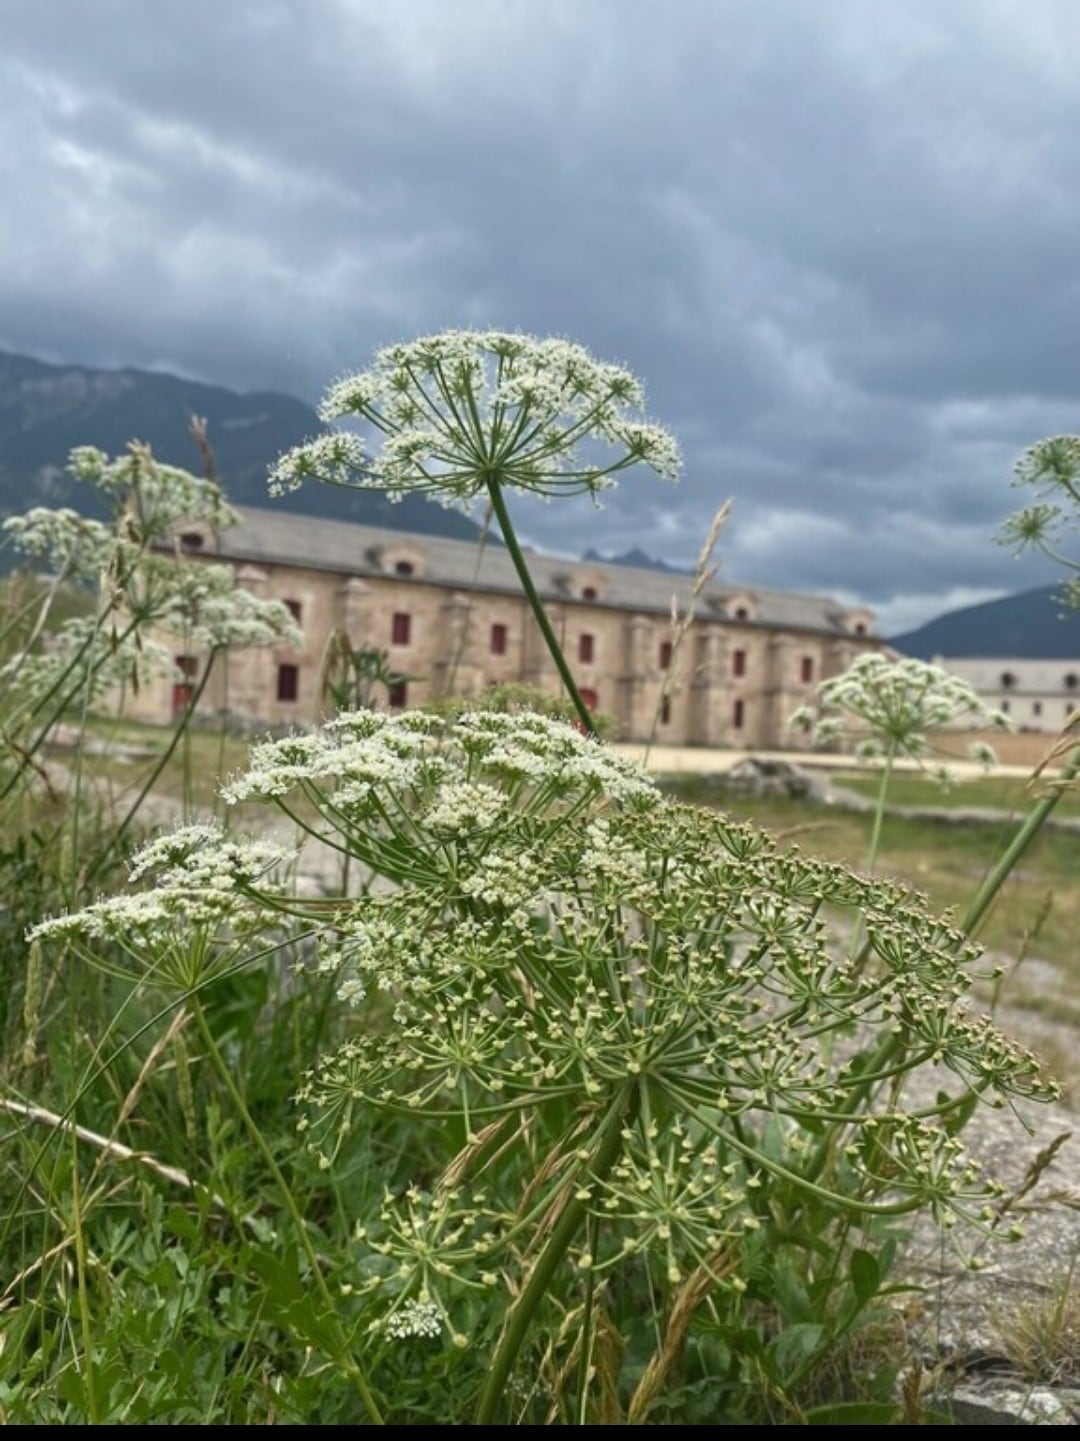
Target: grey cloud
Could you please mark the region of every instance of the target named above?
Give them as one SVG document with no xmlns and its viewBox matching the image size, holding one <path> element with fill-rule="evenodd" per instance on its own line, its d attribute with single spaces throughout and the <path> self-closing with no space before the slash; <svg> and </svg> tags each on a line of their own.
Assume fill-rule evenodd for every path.
<svg viewBox="0 0 1080 1441">
<path fill-rule="evenodd" d="M 274 387 L 309 398 L 392 339 L 463 323 L 567 334 L 644 376 L 655 416 L 682 436 L 689 464 L 678 493 L 628 479 L 608 510 L 524 508 L 530 535 L 555 549 L 644 547 L 690 564 L 718 500 L 735 495 L 724 565 L 758 583 L 843 591 L 877 603 L 1043 581 L 1038 567 L 1009 567 L 987 538 L 1016 499 L 1007 484 L 1015 453 L 1047 430 L 1080 428 L 1073 396 L 1080 298 L 1073 276 L 1080 190 L 1080 98 L 1063 55 L 1076 54 L 1080 17 L 1069 3 L 911 0 L 903 7 L 868 6 L 861 0 L 683 0 L 674 8 L 646 1 L 419 0 L 156 5 L 120 0 L 64 9 L 8 0 L 0 98 L 0 175 L 8 201 L 0 232 L 0 345 L 87 363 L 164 365 L 239 388 Z"/>
</svg>

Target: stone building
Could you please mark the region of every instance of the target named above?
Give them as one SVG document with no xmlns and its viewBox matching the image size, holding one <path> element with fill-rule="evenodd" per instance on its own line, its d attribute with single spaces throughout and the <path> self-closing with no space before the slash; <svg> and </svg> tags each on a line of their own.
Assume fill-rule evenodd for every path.
<svg viewBox="0 0 1080 1441">
<path fill-rule="evenodd" d="M 325 713 L 322 679 L 329 637 L 344 632 L 353 648 L 386 651 L 392 670 L 407 675 L 385 698 L 391 709 L 417 705 L 436 694 L 473 694 L 496 682 L 525 682 L 557 695 L 561 685 L 505 548 L 247 508 L 240 522 L 218 538 L 193 526 L 179 537 L 185 554 L 232 565 L 238 583 L 263 597 L 286 601 L 305 633 L 302 649 L 249 650 L 220 657 L 200 702 L 200 710 L 267 727 L 310 723 Z M 657 570 L 567 560 L 529 551 L 529 567 L 588 705 L 613 717 L 618 738 L 672 743 L 709 746 L 774 747 L 806 743 L 786 728 L 790 712 L 808 701 L 819 680 L 842 672 L 862 650 L 880 648 L 869 611 L 847 609 L 826 598 L 714 583 L 704 587 L 682 643 L 676 643 L 672 611 L 684 616 L 691 599 L 692 578 Z M 179 679 L 161 680 L 132 697 L 128 709 L 137 718 L 162 722 L 189 700 L 206 657 L 177 654 Z"/>
<path fill-rule="evenodd" d="M 1019 730 L 1056 734 L 1069 722 L 1080 705 L 1080 659 L 976 658 L 934 656 L 934 663 L 968 682 L 985 703 L 1006 713 Z"/>
</svg>

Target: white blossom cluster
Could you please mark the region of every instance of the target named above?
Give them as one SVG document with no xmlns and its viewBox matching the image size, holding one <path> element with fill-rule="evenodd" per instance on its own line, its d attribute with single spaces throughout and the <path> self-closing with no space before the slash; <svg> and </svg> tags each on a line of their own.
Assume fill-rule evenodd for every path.
<svg viewBox="0 0 1080 1441">
<path fill-rule="evenodd" d="M 168 541 L 179 525 L 204 523 L 216 530 L 235 524 L 240 517 L 226 501 L 217 483 L 155 460 L 146 446 L 133 442 L 127 456 L 113 459 L 95 447 L 79 447 L 71 452 L 69 469 L 76 478 L 92 485 L 113 502 L 124 522 L 122 531 L 128 539 L 143 545 Z"/>
<path fill-rule="evenodd" d="M 928 752 L 927 732 L 959 724 L 1002 731 L 1011 729 L 1010 718 L 1003 713 L 986 705 L 968 683 L 939 667 L 911 658 L 892 660 L 876 652 L 860 656 L 848 670 L 818 686 L 816 709 L 802 707 L 791 716 L 790 725 L 811 732 L 816 742 L 823 743 L 843 737 L 858 741 L 857 754 L 867 758 L 881 754 L 922 759 Z M 992 765 L 996 759 L 991 748 L 980 742 L 972 750 L 973 758 Z"/>
<path fill-rule="evenodd" d="M 385 1318 L 382 1328 L 386 1335 L 394 1339 L 421 1338 L 437 1338 L 443 1331 L 443 1320 L 439 1309 L 433 1302 L 409 1299 Z"/>
<path fill-rule="evenodd" d="M 292 852 L 275 844 L 230 836 L 214 823 L 188 826 L 149 842 L 135 853 L 129 864 L 129 880 L 152 888 L 106 897 L 80 910 L 43 919 L 28 932 L 27 940 L 65 943 L 99 960 L 105 947 L 114 946 L 137 976 L 184 989 L 200 983 L 210 968 L 223 967 L 249 954 L 253 947 L 282 944 L 285 938 L 278 909 Z"/>
<path fill-rule="evenodd" d="M 217 823 L 197 823 L 149 841 L 133 855 L 128 866 L 129 879 L 134 882 L 152 877 L 155 885 L 161 889 L 225 893 L 255 885 L 295 857 L 295 851 L 277 844 L 259 839 L 238 838 L 227 833 Z"/>
<path fill-rule="evenodd" d="M 134 631 L 122 632 L 91 617 L 72 617 L 49 636 L 45 649 L 15 654 L 0 669 L 0 693 L 9 688 L 16 693 L 20 708 L 31 709 L 52 694 L 68 701 L 93 702 L 117 685 L 143 686 L 156 676 L 173 674 L 176 666 L 171 651 L 156 642 L 144 639 Z"/>
<path fill-rule="evenodd" d="M 25 513 L 8 517 L 2 527 L 16 548 L 24 554 L 47 562 L 54 572 L 75 580 L 98 580 L 112 559 L 117 540 L 114 530 L 103 522 L 82 516 L 69 508 L 54 509 L 35 507 Z"/>
<path fill-rule="evenodd" d="M 287 606 L 282 601 L 263 599 L 238 586 L 229 567 L 203 564 L 189 565 L 156 557 L 149 564 L 149 584 L 160 601 L 154 609 L 154 624 L 184 637 L 186 645 L 200 649 L 244 648 L 280 644 L 301 645 L 303 635 Z"/>
<path fill-rule="evenodd" d="M 613 484 L 615 473 L 642 462 L 667 479 L 677 479 L 682 460 L 671 434 L 641 418 L 645 398 L 639 383 L 627 370 L 595 360 L 581 347 L 564 340 L 498 332 L 452 331 L 378 351 L 370 370 L 340 380 L 331 387 L 319 411 L 327 424 L 346 418 L 367 424 L 380 438 L 380 449 L 370 455 L 362 438 L 351 432 L 333 432 L 284 454 L 271 473 L 270 489 L 275 495 L 296 489 L 308 479 L 382 489 L 393 501 L 417 490 L 447 504 L 468 506 L 490 483 L 547 496 L 600 492 Z M 583 447 L 600 442 L 611 452 L 604 464 Z"/>
</svg>

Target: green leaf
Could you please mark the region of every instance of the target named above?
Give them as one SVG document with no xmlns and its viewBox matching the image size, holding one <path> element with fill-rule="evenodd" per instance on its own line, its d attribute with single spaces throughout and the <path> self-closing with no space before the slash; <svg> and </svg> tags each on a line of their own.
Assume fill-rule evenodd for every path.
<svg viewBox="0 0 1080 1441">
<path fill-rule="evenodd" d="M 894 1425 L 899 1414 L 899 1407 L 896 1403 L 853 1401 L 826 1404 L 809 1410 L 805 1413 L 807 1425 Z"/>
<path fill-rule="evenodd" d="M 797 1371 L 817 1350 L 825 1334 L 825 1327 L 819 1323 L 799 1323 L 784 1330 L 770 1348 L 778 1375 L 781 1380 Z"/>
<path fill-rule="evenodd" d="M 876 1255 L 864 1249 L 857 1249 L 852 1254 L 849 1265 L 849 1277 L 856 1297 L 860 1305 L 865 1305 L 878 1293 L 882 1279 L 882 1273 Z"/>
</svg>

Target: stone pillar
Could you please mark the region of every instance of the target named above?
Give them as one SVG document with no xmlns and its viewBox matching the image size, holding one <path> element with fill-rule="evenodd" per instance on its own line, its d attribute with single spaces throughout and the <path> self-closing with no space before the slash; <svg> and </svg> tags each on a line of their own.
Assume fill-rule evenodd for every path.
<svg viewBox="0 0 1080 1441">
<path fill-rule="evenodd" d="M 433 681 L 435 691 L 441 694 L 474 695 L 483 687 L 483 677 L 476 648 L 473 620 L 473 603 L 464 593 L 453 593 L 439 608 L 439 657 L 433 664 Z"/>
<path fill-rule="evenodd" d="M 731 704 L 731 689 L 728 681 L 730 662 L 730 638 L 716 626 L 692 629 L 683 645 L 689 652 L 690 720 L 688 738 L 692 744 L 715 747 L 730 744 Z"/>
<path fill-rule="evenodd" d="M 758 743 L 770 748 L 783 748 L 791 741 L 787 723 L 790 716 L 799 706 L 801 698 L 797 683 L 795 651 L 799 643 L 791 636 L 779 632 L 770 638 L 768 645 L 761 725 L 757 739 Z"/>
<path fill-rule="evenodd" d="M 525 683 L 533 686 L 550 695 L 558 695 L 562 689 L 562 683 L 543 636 L 530 610 L 526 605 L 523 624 L 522 653 L 522 678 Z M 565 607 L 557 604 L 547 604 L 546 611 L 549 621 L 565 652 L 565 630 L 566 620 Z M 568 664 L 574 665 L 568 656 Z"/>
<path fill-rule="evenodd" d="M 371 611 L 371 587 L 357 576 L 346 580 L 338 591 L 338 628 L 344 631 L 354 651 L 373 645 L 373 617 Z"/>
<path fill-rule="evenodd" d="M 656 701 L 655 669 L 650 651 L 653 627 L 651 622 L 643 616 L 633 616 L 624 623 L 622 637 L 623 663 L 617 684 L 617 718 L 622 736 L 629 740 L 641 740 L 647 738 L 653 723 Z"/>
</svg>

